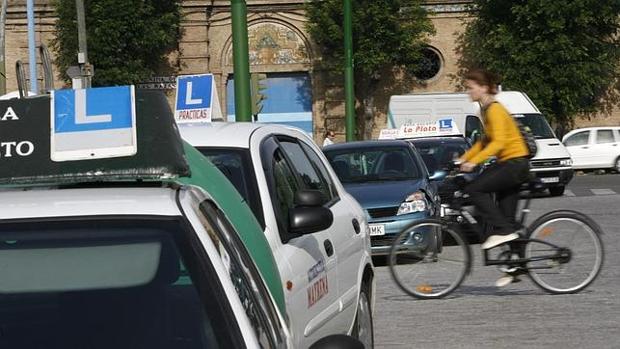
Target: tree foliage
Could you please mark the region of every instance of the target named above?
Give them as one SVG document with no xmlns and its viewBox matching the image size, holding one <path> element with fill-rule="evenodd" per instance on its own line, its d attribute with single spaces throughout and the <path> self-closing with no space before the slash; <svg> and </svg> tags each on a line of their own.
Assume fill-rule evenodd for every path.
<svg viewBox="0 0 620 349">
<path fill-rule="evenodd" d="M 419 0 L 354 0 L 352 16 L 355 84 L 356 96 L 364 105 L 362 114 L 372 114 L 372 99 L 383 73 L 393 68 L 402 68 L 411 73 L 415 73 L 416 68 L 423 58 L 421 50 L 425 45 L 427 37 L 434 32 L 434 28 Z M 309 21 L 307 28 L 321 55 L 320 65 L 324 68 L 341 73 L 344 68 L 343 0 L 317 0 L 306 3 L 306 14 Z"/>
<path fill-rule="evenodd" d="M 180 23 L 181 19 L 180 6 L 181 0 L 85 0 L 86 24 L 89 62 L 95 66 L 95 74 L 92 84 L 97 86 L 138 83 L 164 70 L 170 69 L 166 55 L 176 48 L 180 35 Z M 56 63 L 64 79 L 69 80 L 65 70 L 70 66 L 77 64 L 78 40 L 75 0 L 55 0 L 54 4 L 58 19 L 56 23 L 56 37 L 52 44 L 56 57 Z"/>
<path fill-rule="evenodd" d="M 618 101 L 618 75 L 620 64 L 620 1 L 580 0 L 474 0 L 474 9 L 478 16 L 470 22 L 459 43 L 462 56 L 460 63 L 462 68 L 481 67 L 494 71 L 502 76 L 504 89 L 525 91 L 536 105 L 562 128 L 571 124 L 575 115 L 607 111 Z"/>
</svg>

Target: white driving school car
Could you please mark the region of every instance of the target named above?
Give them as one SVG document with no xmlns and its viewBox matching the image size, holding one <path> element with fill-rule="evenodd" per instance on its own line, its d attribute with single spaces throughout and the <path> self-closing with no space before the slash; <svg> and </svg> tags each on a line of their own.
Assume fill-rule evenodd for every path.
<svg viewBox="0 0 620 349">
<path fill-rule="evenodd" d="M 0 112 L 11 115 L 0 130 L 0 140 L 11 147 L 11 155 L 0 158 L 0 348 L 90 348 L 94 349 L 121 348 L 188 349 L 223 348 L 303 348 L 291 333 L 280 280 L 271 250 L 254 216 L 230 182 L 191 146 L 182 144 L 164 94 L 144 91 L 134 92 L 133 86 L 79 90 L 56 90 L 52 95 L 0 101 Z M 312 221 L 312 210 L 305 207 L 292 215 Z M 329 347 L 331 337 L 319 339 Z M 294 227 L 301 229 L 306 222 L 297 222 Z M 93 109 L 99 114 L 90 119 Z M 55 99 L 60 94 L 71 97 Z"/>
<path fill-rule="evenodd" d="M 333 334 L 351 334 L 359 339 L 368 347 L 372 347 L 372 298 L 374 294 L 374 274 L 370 252 L 370 241 L 365 214 L 359 204 L 345 190 L 322 153 L 311 139 L 301 131 L 290 127 L 245 123 L 214 123 L 210 124 L 179 124 L 181 136 L 205 155 L 226 175 L 248 203 L 263 228 L 277 264 L 284 288 L 287 312 L 292 325 L 291 330 L 296 341 L 306 346 L 325 336 Z M 300 234 L 292 228 L 291 210 L 295 205 L 296 193 L 305 190 L 319 190 L 324 198 L 315 200 L 314 205 L 326 207 L 333 216 L 333 224 L 326 229 L 309 234 Z"/>
</svg>

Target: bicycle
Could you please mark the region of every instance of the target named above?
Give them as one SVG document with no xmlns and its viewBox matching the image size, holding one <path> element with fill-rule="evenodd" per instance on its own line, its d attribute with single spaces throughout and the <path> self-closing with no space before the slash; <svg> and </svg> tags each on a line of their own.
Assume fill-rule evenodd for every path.
<svg viewBox="0 0 620 349">
<path fill-rule="evenodd" d="M 505 244 L 483 251 L 483 265 L 494 265 L 501 266 L 500 270 L 512 276 L 528 275 L 536 285 L 548 292 L 556 294 L 576 293 L 586 288 L 597 278 L 603 264 L 604 252 L 601 236 L 603 232 L 599 225 L 583 213 L 570 210 L 553 210 L 536 219 L 528 228 L 524 227 L 533 195 L 544 190 L 541 182 L 534 180 L 529 183 L 525 203 L 521 209 L 518 221 L 525 231 L 524 236 Z M 442 298 L 457 289 L 472 269 L 472 251 L 460 229 L 466 225 L 475 231 L 477 222 L 466 204 L 467 198 L 462 189 L 466 183 L 465 176 L 454 169 L 446 169 L 450 173 L 445 179 L 456 185 L 457 190 L 442 203 L 440 217 L 418 221 L 403 229 L 392 243 L 388 259 L 390 273 L 400 289 L 411 296 L 422 299 Z"/>
</svg>

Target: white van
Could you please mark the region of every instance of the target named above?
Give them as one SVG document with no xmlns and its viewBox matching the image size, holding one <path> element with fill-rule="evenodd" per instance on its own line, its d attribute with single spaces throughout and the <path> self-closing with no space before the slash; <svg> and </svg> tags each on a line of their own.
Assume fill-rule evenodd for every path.
<svg viewBox="0 0 620 349">
<path fill-rule="evenodd" d="M 496 95 L 496 99 L 506 107 L 511 114 L 521 122 L 524 126 L 529 127 L 536 139 L 538 150 L 536 156 L 530 161 L 531 167 L 531 171 L 546 185 L 553 196 L 563 195 L 565 187 L 573 177 L 572 161 L 569 153 L 562 143 L 556 136 L 545 118 L 534 104 L 525 93 L 517 91 L 503 91 Z"/>
<path fill-rule="evenodd" d="M 401 126 L 432 122 L 437 122 L 443 119 L 451 119 L 455 123 L 456 129 L 473 143 L 483 133 L 483 128 L 482 123 L 478 116 L 476 108 L 466 93 L 424 93 L 422 94 L 398 95 L 391 96 L 389 104 L 388 115 L 388 128 L 400 128 Z"/>
<path fill-rule="evenodd" d="M 562 195 L 566 186 L 573 176 L 572 161 L 568 152 L 564 146 L 556 137 L 543 115 L 525 93 L 516 91 L 505 91 L 499 93 L 496 97 L 498 101 L 504 105 L 513 116 L 526 126 L 530 128 L 536 139 L 538 150 L 536 157 L 531 160 L 531 172 L 537 176 L 548 188 L 552 195 Z M 388 113 L 388 127 L 397 128 L 406 125 L 449 118 L 453 119 L 465 137 L 474 142 L 477 136 L 484 129 L 479 118 L 480 110 L 478 103 L 473 103 L 465 93 L 427 93 L 409 95 L 391 96 Z"/>
</svg>

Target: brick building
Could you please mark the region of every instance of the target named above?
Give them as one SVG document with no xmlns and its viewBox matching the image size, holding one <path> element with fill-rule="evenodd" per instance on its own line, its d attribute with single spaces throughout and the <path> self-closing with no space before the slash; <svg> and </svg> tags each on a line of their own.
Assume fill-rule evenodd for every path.
<svg viewBox="0 0 620 349">
<path fill-rule="evenodd" d="M 317 140 L 321 140 L 325 129 L 335 130 L 339 138 L 344 138 L 344 98 L 342 82 L 329 79 L 322 73 L 313 69 L 312 62 L 319 54 L 305 30 L 306 20 L 303 9 L 304 0 L 248 0 L 248 24 L 251 72 L 267 73 L 268 98 L 259 120 L 289 122 L 313 132 Z M 233 91 L 232 41 L 230 3 L 226 0 L 185 0 L 183 4 L 183 36 L 178 45 L 178 51 L 170 57 L 180 74 L 212 72 L 217 80 L 220 102 L 224 115 L 234 114 Z M 450 76 L 456 73 L 458 56 L 455 50 L 455 38 L 464 30 L 465 22 L 472 14 L 466 10 L 467 0 L 427 0 L 425 5 L 430 11 L 437 34 L 430 38 L 430 46 L 427 53 L 436 63 L 422 81 L 411 83 L 396 83 L 387 79 L 381 95 L 376 96 L 377 113 L 372 123 L 373 133 L 366 136 L 376 135 L 386 123 L 387 102 L 390 95 L 414 92 L 451 92 L 458 88 Z M 17 59 L 28 62 L 26 9 L 26 0 L 9 0 L 6 28 L 6 48 L 7 90 L 14 90 L 16 85 L 14 64 Z M 49 43 L 54 34 L 54 12 L 49 0 L 36 0 L 35 5 L 36 43 Z M 593 124 L 620 125 L 620 112 L 616 111 L 610 116 L 601 116 L 592 121 L 581 120 L 577 123 L 581 126 Z M 167 88 L 169 95 L 173 98 L 172 84 L 161 84 L 171 77 L 160 77 L 145 86 Z M 63 84 L 58 81 L 56 87 Z"/>
</svg>

